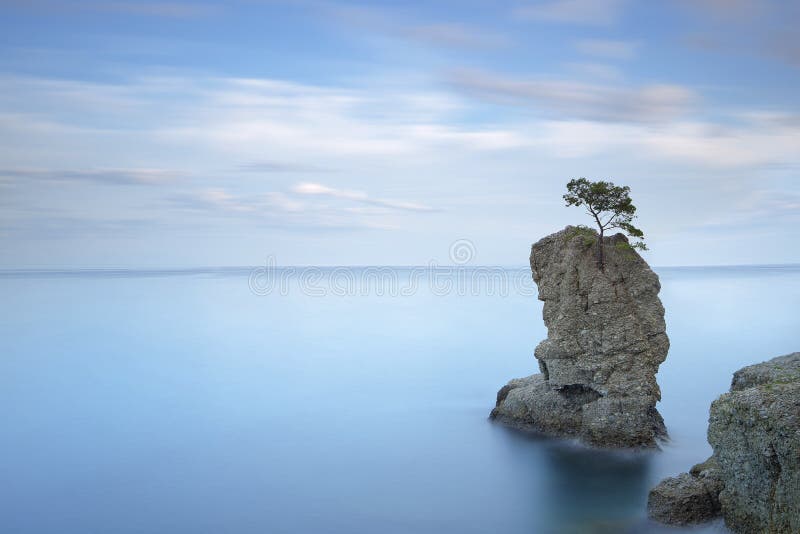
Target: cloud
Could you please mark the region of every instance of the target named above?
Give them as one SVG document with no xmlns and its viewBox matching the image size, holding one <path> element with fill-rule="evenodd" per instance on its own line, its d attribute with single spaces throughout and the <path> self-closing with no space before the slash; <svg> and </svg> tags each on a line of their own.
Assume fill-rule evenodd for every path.
<svg viewBox="0 0 800 534">
<path fill-rule="evenodd" d="M 193 2 L 123 1 L 56 0 L 25 0 L 12 2 L 12 7 L 39 11 L 44 10 L 52 10 L 72 12 L 76 10 L 92 11 L 123 14 L 127 15 L 172 18 L 190 18 L 210 16 L 219 13 L 222 6 L 218 3 L 210 3 L 198 1 Z"/>
<path fill-rule="evenodd" d="M 0 131 L 7 143 L 0 147 L 0 159 L 35 162 L 39 153 L 32 147 L 50 144 L 54 149 L 50 153 L 92 151 L 96 156 L 93 164 L 106 166 L 131 154 L 122 150 L 122 142 L 135 142 L 149 152 L 192 149 L 194 161 L 222 155 L 241 161 L 265 162 L 258 171 L 268 172 L 310 172 L 331 168 L 341 169 L 343 160 L 353 161 L 352 156 L 369 157 L 434 154 L 444 148 L 484 151 L 504 150 L 524 146 L 525 140 L 512 130 L 487 124 L 462 124 L 453 119 L 464 109 L 466 103 L 455 95 L 438 89 L 409 90 L 390 82 L 375 82 L 361 89 L 296 83 L 272 79 L 209 77 L 136 77 L 115 83 L 5 76 L 0 79 L 5 89 L 0 97 Z"/>
<path fill-rule="evenodd" d="M 634 57 L 639 44 L 629 41 L 602 39 L 584 39 L 576 43 L 576 49 L 584 54 L 611 59 L 630 59 Z"/>
<path fill-rule="evenodd" d="M 296 224 L 299 219 L 304 219 L 307 225 L 325 225 L 320 223 L 320 217 L 332 213 L 329 209 L 311 205 L 298 200 L 290 195 L 280 192 L 245 193 L 235 194 L 221 188 L 207 188 L 171 195 L 166 199 L 173 207 L 182 211 L 195 212 L 203 216 L 212 215 L 227 217 L 232 216 L 260 220 L 261 222 L 270 221 L 276 226 Z"/>
<path fill-rule="evenodd" d="M 239 171 L 280 174 L 320 173 L 332 169 L 362 176 L 360 169 L 384 168 L 386 157 L 411 164 L 445 160 L 455 153 L 479 159 L 480 153 L 505 151 L 523 152 L 545 148 L 549 154 L 565 159 L 612 152 L 622 147 L 674 161 L 726 168 L 797 162 L 799 128 L 797 114 L 776 112 L 743 114 L 717 113 L 717 121 L 696 120 L 691 114 L 700 98 L 688 88 L 672 85 L 630 86 L 615 78 L 613 69 L 603 83 L 515 78 L 486 72 L 461 70 L 446 77 L 461 94 L 442 91 L 401 91 L 391 84 L 359 89 L 292 83 L 279 80 L 201 77 L 135 78 L 124 84 L 64 82 L 6 77 L 6 102 L 0 101 L 0 132 L 5 140 L 0 152 L 8 167 L 0 180 L 79 181 L 114 184 L 158 184 L 206 175 L 208 166 L 232 168 L 235 161 L 252 161 Z M 182 154 L 191 154 L 191 160 L 182 162 L 190 175 L 164 169 L 114 168 L 106 163 L 128 158 L 131 146 L 143 154 L 161 154 L 163 161 L 181 161 Z M 528 109 L 536 113 L 514 113 L 514 121 L 495 122 L 497 113 L 481 121 L 462 119 L 461 110 L 481 109 L 463 96 Z M 92 116 L 84 113 L 109 100 L 109 95 L 131 103 L 129 109 L 117 109 L 119 128 L 94 127 Z M 58 169 L 58 160 L 91 149 L 97 169 Z M 43 156 L 34 148 L 47 146 L 48 170 L 24 165 Z M 4 120 L 4 106 L 14 106 L 14 119 Z M 409 201 L 410 207 L 424 212 L 423 206 Z"/>
<path fill-rule="evenodd" d="M 797 36 L 796 29 L 785 31 L 778 31 L 765 38 L 762 48 L 767 55 L 780 60 L 794 67 L 800 67 L 800 41 Z"/>
<path fill-rule="evenodd" d="M 359 191 L 351 191 L 332 188 L 318 183 L 301 183 L 292 188 L 293 192 L 300 195 L 312 195 L 327 196 L 335 198 L 348 200 L 397 210 L 421 212 L 437 211 L 435 209 L 422 204 L 369 197 L 365 192 Z"/>
<path fill-rule="evenodd" d="M 784 123 L 774 114 L 750 114 L 739 117 L 739 124 L 722 125 L 704 122 L 679 122 L 667 129 L 652 131 L 643 141 L 643 145 L 650 148 L 664 156 L 684 161 L 722 168 L 743 168 L 777 164 L 800 166 L 800 127 L 789 120 L 788 115 L 784 117 Z"/>
<path fill-rule="evenodd" d="M 618 21 L 627 2 L 626 0 L 554 0 L 535 3 L 518 8 L 513 12 L 518 19 L 546 22 L 569 23 L 587 25 L 611 25 Z"/>
<path fill-rule="evenodd" d="M 741 20 L 752 19 L 752 17 L 765 14 L 772 9 L 773 0 L 679 0 L 680 4 L 689 9 L 719 18 L 726 19 L 737 19 Z"/>
<path fill-rule="evenodd" d="M 690 90 L 682 86 L 665 84 L 636 87 L 620 87 L 564 81 L 515 79 L 481 71 L 460 70 L 451 74 L 450 79 L 451 85 L 469 94 L 495 102 L 534 108 L 546 114 L 570 118 L 617 122 L 661 122 L 671 120 L 687 113 L 698 97 Z"/>
<path fill-rule="evenodd" d="M 461 24 L 449 23 L 439 23 L 435 24 L 412 25 L 401 28 L 399 33 L 413 40 L 445 47 L 461 49 L 492 49 L 504 47 L 510 45 L 510 39 L 503 35 L 486 31 L 482 29 Z"/>
<path fill-rule="evenodd" d="M 31 169 L 18 169 L 0 169 L 0 177 L 13 182 L 32 180 L 54 182 L 91 182 L 109 185 L 160 185 L 173 182 L 180 177 L 182 173 L 164 169 L 98 169 L 76 170 Z"/>
<path fill-rule="evenodd" d="M 332 169 L 320 166 L 277 161 L 257 161 L 239 166 L 239 170 L 260 173 L 319 173 L 332 172 Z"/>
<path fill-rule="evenodd" d="M 288 193 L 278 192 L 235 194 L 221 188 L 214 188 L 171 195 L 167 200 L 172 207 L 182 212 L 193 213 L 203 218 L 211 216 L 239 218 L 256 224 L 279 228 L 374 229 L 396 227 L 386 216 L 393 212 L 431 212 L 436 210 L 420 204 L 373 198 L 361 192 L 341 190 L 314 183 L 301 183 L 293 187 Z M 372 207 L 368 209 L 351 206 L 353 202 Z M 338 202 L 321 202 L 322 199 L 331 199 Z"/>
<path fill-rule="evenodd" d="M 118 239 L 138 236 L 145 232 L 151 232 L 159 227 L 159 223 L 154 219 L 143 217 L 122 218 L 108 217 L 97 217 L 67 214 L 62 215 L 42 214 L 21 217 L 3 218 L 0 228 L 0 235 L 15 236 L 26 239 L 59 239 L 78 238 L 82 239 L 93 238 Z"/>
<path fill-rule="evenodd" d="M 682 0 L 677 4 L 694 18 L 701 30 L 690 33 L 682 38 L 685 44 L 695 49 L 746 56 L 756 55 L 765 58 L 780 61 L 794 67 L 800 67 L 800 43 L 797 38 L 795 23 L 800 17 L 800 3 L 787 1 L 763 0 Z"/>
<path fill-rule="evenodd" d="M 362 32 L 389 38 L 398 39 L 441 48 L 464 50 L 489 50 L 506 47 L 511 44 L 511 39 L 506 35 L 488 30 L 483 26 L 472 25 L 454 22 L 428 21 L 422 22 L 413 17 L 408 17 L 408 10 L 384 7 L 334 4 L 325 6 L 325 16 Z"/>
<path fill-rule="evenodd" d="M 738 123 L 723 125 L 710 122 L 683 120 L 663 124 L 609 123 L 581 120 L 546 121 L 539 126 L 541 143 L 554 155 L 564 158 L 582 158 L 602 154 L 633 154 L 665 163 L 687 165 L 696 171 L 699 167 L 712 170 L 733 169 L 752 169 L 778 165 L 785 165 L 800 168 L 800 125 L 792 123 L 792 115 L 768 114 L 750 114 L 727 119 Z"/>
<path fill-rule="evenodd" d="M 265 151 L 294 159 L 304 159 L 312 166 L 320 166 L 312 162 L 322 159 L 333 162 L 354 156 L 373 157 L 432 153 L 446 147 L 485 151 L 502 150 L 521 146 L 526 142 L 511 130 L 476 125 L 462 126 L 452 121 L 450 116 L 462 105 L 453 95 L 437 92 L 404 92 L 392 87 L 373 87 L 360 90 L 306 85 L 266 79 L 229 79 L 216 80 L 198 94 L 192 95 L 192 83 L 187 81 L 187 92 L 194 97 L 186 109 L 192 108 L 191 120 L 160 124 L 155 134 L 163 143 L 200 144 L 248 157 L 260 157 Z"/>
<path fill-rule="evenodd" d="M 86 2 L 83 6 L 93 9 L 135 15 L 180 18 L 190 18 L 208 16 L 218 13 L 220 6 L 218 5 L 199 2 L 186 3 L 172 2 L 106 2 L 90 3 Z"/>
<path fill-rule="evenodd" d="M 695 50 L 710 51 L 723 51 L 725 47 L 724 43 L 717 37 L 713 37 L 707 34 L 708 33 L 690 33 L 685 35 L 681 38 L 681 42 L 686 46 Z"/>
<path fill-rule="evenodd" d="M 565 65 L 569 70 L 584 79 L 590 79 L 596 82 L 599 80 L 604 80 L 607 82 L 618 82 L 624 78 L 622 71 L 616 66 L 601 63 L 587 62 L 574 62 Z"/>
<path fill-rule="evenodd" d="M 188 210 L 205 211 L 214 211 L 244 214 L 257 212 L 260 207 L 258 203 L 244 197 L 237 197 L 222 189 L 206 189 L 197 192 L 183 193 L 170 196 L 167 199 L 177 206 Z"/>
<path fill-rule="evenodd" d="M 706 217 L 698 223 L 691 226 L 690 230 L 714 234 L 729 234 L 733 231 L 748 231 L 760 228 L 770 228 L 777 224 L 784 228 L 796 226 L 800 221 L 800 195 L 791 192 L 766 189 L 758 189 L 749 184 L 748 190 L 721 213 Z"/>
<path fill-rule="evenodd" d="M 781 191 L 766 189 L 749 190 L 749 195 L 743 199 L 743 205 L 739 206 L 741 210 L 755 214 L 760 217 L 765 216 L 791 216 L 796 218 L 800 216 L 800 194 L 785 191 Z"/>
<path fill-rule="evenodd" d="M 148 229 L 136 218 L 153 218 L 164 240 L 218 233 L 241 240 L 280 237 L 281 232 L 356 231 L 397 228 L 420 233 L 435 220 L 447 232 L 460 232 L 464 224 L 476 231 L 487 224 L 521 225 L 523 210 L 506 200 L 460 210 L 457 203 L 462 196 L 505 189 L 536 202 L 531 184 L 586 167 L 633 173 L 652 168 L 661 176 L 671 172 L 698 182 L 698 191 L 712 198 L 717 176 L 781 165 L 800 167 L 800 121 L 795 113 L 737 113 L 716 109 L 704 110 L 703 121 L 688 113 L 698 97 L 684 88 L 673 86 L 635 86 L 609 76 L 603 83 L 520 78 L 463 70 L 450 76 L 451 88 L 414 87 L 381 80 L 359 87 L 195 75 L 164 77 L 138 76 L 115 83 L 6 78 L 0 103 L 0 156 L 7 170 L 0 173 L 0 184 L 13 182 L 13 212 L 3 209 L 16 228 L 27 225 L 26 236 L 55 235 L 57 222 L 33 224 L 16 207 L 35 205 L 65 209 L 64 222 L 72 215 L 75 235 L 87 234 L 96 220 L 99 234 L 111 235 L 127 226 L 129 233 Z M 111 188 L 53 188 L 58 179 L 83 184 L 141 185 L 170 182 L 171 188 L 143 187 L 123 193 Z M 106 115 L 104 103 L 117 100 L 129 103 Z M 136 160 L 150 162 L 154 170 L 125 166 Z M 266 173 L 256 181 L 240 172 Z M 507 111 L 482 102 L 513 105 Z M 514 181 L 519 175 L 534 176 L 536 180 Z M 241 170 L 218 176 L 218 169 Z M 334 168 L 338 174 L 313 175 Z M 38 182 L 26 189 L 16 184 Z"/>
</svg>

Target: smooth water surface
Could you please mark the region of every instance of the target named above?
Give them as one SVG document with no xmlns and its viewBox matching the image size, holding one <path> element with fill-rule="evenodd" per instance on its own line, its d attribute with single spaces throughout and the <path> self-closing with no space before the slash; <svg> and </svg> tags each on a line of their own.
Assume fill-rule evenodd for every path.
<svg viewBox="0 0 800 534">
<path fill-rule="evenodd" d="M 406 296 L 368 289 L 314 297 L 296 286 L 264 296 L 254 293 L 248 270 L 165 272 L 7 272 L 1 275 L 0 373 L 0 533 L 166 533 L 514 533 L 653 532 L 645 519 L 646 491 L 662 477 L 684 471 L 710 454 L 705 438 L 709 403 L 729 386 L 731 373 L 740 367 L 800 349 L 800 267 L 764 268 L 659 269 L 672 349 L 658 376 L 664 399 L 659 406 L 673 440 L 659 453 L 603 453 L 515 432 L 486 421 L 498 388 L 511 378 L 535 372 L 533 348 L 546 334 L 532 286 L 505 296 L 475 292 L 442 294 L 423 282 Z M 718 523 L 703 530 L 723 532 Z"/>
</svg>

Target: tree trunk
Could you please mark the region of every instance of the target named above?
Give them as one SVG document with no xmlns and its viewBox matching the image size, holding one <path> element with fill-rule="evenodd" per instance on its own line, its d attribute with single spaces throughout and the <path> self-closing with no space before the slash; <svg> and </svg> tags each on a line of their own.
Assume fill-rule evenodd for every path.
<svg viewBox="0 0 800 534">
<path fill-rule="evenodd" d="M 604 234 L 604 230 L 601 225 L 600 229 L 598 242 L 597 259 L 597 263 L 601 271 L 604 271 L 604 248 L 603 244 Z"/>
</svg>

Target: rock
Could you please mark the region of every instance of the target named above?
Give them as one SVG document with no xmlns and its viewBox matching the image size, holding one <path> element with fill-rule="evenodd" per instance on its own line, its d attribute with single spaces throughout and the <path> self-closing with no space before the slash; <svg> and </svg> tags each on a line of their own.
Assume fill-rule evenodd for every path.
<svg viewBox="0 0 800 534">
<path fill-rule="evenodd" d="M 655 406 L 661 395 L 655 376 L 668 351 L 669 343 L 665 330 L 664 309 L 658 297 L 660 286 L 658 277 L 620 234 L 604 239 L 606 262 L 604 271 L 597 266 L 595 253 L 598 234 L 590 229 L 568 226 L 563 230 L 544 238 L 533 245 L 530 260 L 534 280 L 538 286 L 540 300 L 544 301 L 543 317 L 549 336 L 537 346 L 535 352 L 541 374 L 511 381 L 500 390 L 492 417 L 507 424 L 561 437 L 576 437 L 589 444 L 602 447 L 657 447 L 657 438 L 667 436 L 663 421 Z"/>
<path fill-rule="evenodd" d="M 662 523 L 670 525 L 681 526 L 706 522 L 718 517 L 721 511 L 719 497 L 722 488 L 719 467 L 713 456 L 705 462 L 696 465 L 687 473 L 683 473 L 675 477 L 669 477 L 665 479 L 649 492 L 647 510 L 650 518 Z"/>
<path fill-rule="evenodd" d="M 699 492 L 700 485 L 706 489 L 714 507 L 722 512 L 727 527 L 737 533 L 800 533 L 800 353 L 793 353 L 756 365 L 743 368 L 734 374 L 730 392 L 722 395 L 711 404 L 708 438 L 714 452 L 708 461 L 693 467 L 690 473 L 666 479 L 651 491 L 647 510 L 653 519 L 670 524 L 694 522 L 703 515 L 695 512 L 707 509 L 708 503 Z"/>
<path fill-rule="evenodd" d="M 665 524 L 680 526 L 705 522 L 719 516 L 719 502 L 717 494 L 712 494 L 702 479 L 687 473 L 683 473 L 675 477 L 670 477 L 665 479 L 649 492 L 648 499 L 648 515 L 653 519 Z"/>
<path fill-rule="evenodd" d="M 735 372 L 732 380 L 731 391 L 742 391 L 749 388 L 773 384 L 786 384 L 800 382 L 800 353 L 794 353 L 774 358 L 766 362 L 745 367 Z"/>
<path fill-rule="evenodd" d="M 730 391 L 711 403 L 708 438 L 720 467 L 723 489 L 719 496 L 726 525 L 735 532 L 800 533 L 800 353 L 793 353 L 764 363 L 744 368 L 735 373 Z"/>
</svg>

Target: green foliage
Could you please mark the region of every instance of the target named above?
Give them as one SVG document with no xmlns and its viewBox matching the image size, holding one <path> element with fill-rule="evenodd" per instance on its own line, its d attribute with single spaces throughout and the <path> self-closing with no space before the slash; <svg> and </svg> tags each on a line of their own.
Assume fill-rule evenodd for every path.
<svg viewBox="0 0 800 534">
<path fill-rule="evenodd" d="M 628 259 L 633 259 L 634 257 L 633 250 L 638 247 L 622 241 L 620 241 L 615 244 L 615 249 L 620 252 L 623 258 Z"/>
<path fill-rule="evenodd" d="M 597 241 L 597 234 L 593 230 L 586 226 L 582 225 L 578 225 L 571 230 L 566 236 L 567 241 L 570 241 L 576 237 L 581 236 L 584 246 L 590 246 L 594 245 Z"/>
<path fill-rule="evenodd" d="M 630 244 L 630 247 L 641 250 L 648 250 L 643 240 L 645 234 L 631 223 L 636 217 L 636 209 L 629 195 L 631 189 L 627 186 L 617 186 L 611 182 L 603 181 L 590 181 L 585 178 L 571 179 L 567 186 L 567 193 L 563 197 L 567 206 L 585 207 L 588 214 L 592 216 L 598 227 L 601 235 L 608 229 L 619 229 L 638 240 Z M 600 249 L 601 262 L 602 264 L 602 249 Z"/>
</svg>

